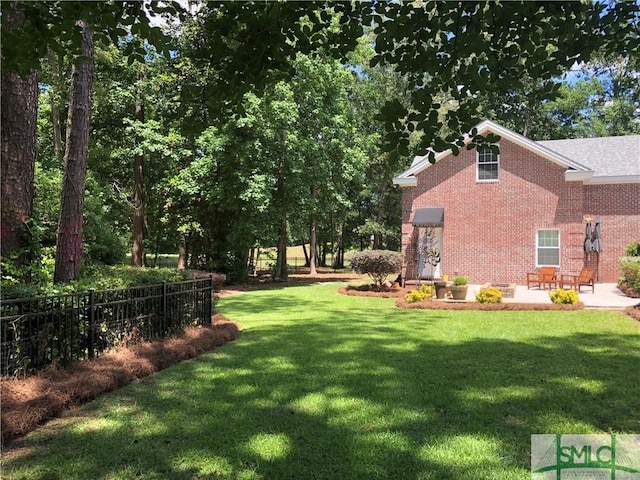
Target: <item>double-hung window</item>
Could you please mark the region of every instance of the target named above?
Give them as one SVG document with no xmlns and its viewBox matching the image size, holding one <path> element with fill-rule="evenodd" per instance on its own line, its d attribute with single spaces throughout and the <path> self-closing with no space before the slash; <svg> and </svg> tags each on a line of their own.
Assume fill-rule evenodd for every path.
<svg viewBox="0 0 640 480">
<path fill-rule="evenodd" d="M 499 155 L 491 150 L 488 146 L 477 150 L 477 181 L 497 181 L 499 172 Z"/>
<path fill-rule="evenodd" d="M 538 230 L 536 242 L 536 262 L 537 266 L 560 266 L 560 245 L 559 230 Z"/>
</svg>

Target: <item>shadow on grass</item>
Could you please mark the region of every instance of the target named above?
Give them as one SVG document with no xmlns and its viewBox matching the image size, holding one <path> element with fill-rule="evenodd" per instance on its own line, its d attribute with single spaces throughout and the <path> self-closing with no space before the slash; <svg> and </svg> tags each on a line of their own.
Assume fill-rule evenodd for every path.
<svg viewBox="0 0 640 480">
<path fill-rule="evenodd" d="M 562 336 L 542 335 L 529 342 L 498 338 L 436 339 L 430 336 L 430 326 L 449 320 L 445 315 L 403 314 L 403 321 L 416 323 L 421 329 L 408 329 L 366 309 L 352 309 L 347 323 L 342 321 L 345 312 L 328 310 L 321 321 L 250 327 L 237 342 L 168 370 L 77 411 L 78 421 L 43 429 L 29 439 L 21 457 L 5 462 L 7 478 L 22 478 L 14 468 L 24 468 L 25 478 L 162 478 L 359 479 L 388 478 L 461 479 L 528 478 L 530 435 L 534 433 L 639 432 L 640 428 L 640 349 L 637 335 L 576 333 Z M 298 308 L 299 303 L 279 298 L 269 308 Z"/>
</svg>

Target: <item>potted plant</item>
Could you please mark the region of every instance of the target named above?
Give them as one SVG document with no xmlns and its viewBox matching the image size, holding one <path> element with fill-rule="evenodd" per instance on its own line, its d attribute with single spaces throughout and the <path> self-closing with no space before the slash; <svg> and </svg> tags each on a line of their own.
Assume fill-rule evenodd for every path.
<svg viewBox="0 0 640 480">
<path fill-rule="evenodd" d="M 463 276 L 455 276 L 453 281 L 453 285 L 449 286 L 453 301 L 454 300 L 465 300 L 466 298 L 468 286 L 468 278 Z"/>
<path fill-rule="evenodd" d="M 447 287 L 447 282 L 443 281 L 435 281 L 434 284 L 437 299 L 444 299 L 446 295 Z"/>
</svg>

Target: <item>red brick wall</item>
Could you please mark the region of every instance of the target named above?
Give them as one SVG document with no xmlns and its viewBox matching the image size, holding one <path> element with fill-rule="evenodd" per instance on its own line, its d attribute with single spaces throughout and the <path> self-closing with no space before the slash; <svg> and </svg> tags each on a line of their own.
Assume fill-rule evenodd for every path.
<svg viewBox="0 0 640 480">
<path fill-rule="evenodd" d="M 640 241 L 640 184 L 586 186 L 579 182 L 567 182 L 564 178 L 564 168 L 504 139 L 500 143 L 500 164 L 499 181 L 490 183 L 476 181 L 476 150 L 464 151 L 457 157 L 450 155 L 424 170 L 417 176 L 418 186 L 403 188 L 403 218 L 402 233 L 403 251 L 409 259 L 414 228 L 411 224 L 416 207 L 444 207 L 442 272 L 451 276 L 456 272 L 469 277 L 471 283 L 500 282 L 525 283 L 527 273 L 536 269 L 536 232 L 540 229 L 558 229 L 560 234 L 560 269 L 562 273 L 576 273 L 584 266 L 595 266 L 598 270 L 598 281 L 615 282 L 618 277 L 617 259 L 622 255 L 626 246 L 634 239 Z M 586 256 L 583 251 L 585 227 L 583 220 L 584 213 L 601 219 L 603 253 Z M 403 275 L 409 279 L 415 277 L 415 265 L 408 261 Z"/>
<path fill-rule="evenodd" d="M 625 248 L 634 240 L 640 242 L 640 184 L 620 184 L 616 185 L 584 185 L 585 195 L 585 213 L 600 219 L 603 251 L 598 255 L 589 255 L 594 257 L 590 262 L 598 262 L 599 280 L 609 282 L 617 281 L 620 274 L 618 260 L 624 253 Z"/>
</svg>

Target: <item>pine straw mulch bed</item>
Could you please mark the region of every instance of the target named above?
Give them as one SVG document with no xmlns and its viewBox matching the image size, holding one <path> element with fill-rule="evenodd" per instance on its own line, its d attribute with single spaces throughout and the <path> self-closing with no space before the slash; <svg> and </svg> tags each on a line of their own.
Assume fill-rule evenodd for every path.
<svg viewBox="0 0 640 480">
<path fill-rule="evenodd" d="M 417 309 L 450 310 L 469 310 L 496 311 L 537 310 L 577 310 L 584 309 L 584 305 L 581 301 L 573 305 L 568 304 L 540 303 L 483 303 L 464 301 L 455 301 L 427 300 L 419 302 L 408 303 L 402 298 L 396 299 L 396 306 L 400 308 Z"/>
<path fill-rule="evenodd" d="M 619 290 L 629 297 L 634 298 L 640 298 L 640 292 L 639 292 L 624 282 L 618 285 Z M 638 305 L 628 307 L 623 311 L 636 320 L 640 321 L 640 302 Z"/>
<path fill-rule="evenodd" d="M 349 285 L 339 288 L 339 293 L 352 296 L 363 296 L 383 298 L 391 298 L 402 297 L 411 291 L 409 289 L 397 287 L 384 287 L 381 289 L 369 284 L 355 286 Z"/>
<path fill-rule="evenodd" d="M 397 287 L 396 288 L 390 287 L 380 290 L 371 285 L 367 285 L 355 286 L 350 285 L 339 288 L 339 293 L 347 295 L 358 296 L 363 296 L 383 298 L 396 298 L 396 306 L 400 308 L 417 309 L 450 310 L 482 310 L 486 311 L 519 310 L 575 310 L 584 309 L 584 304 L 580 302 L 574 305 L 567 305 L 548 303 L 488 303 L 482 304 L 477 302 L 461 301 L 428 300 L 410 303 L 405 301 L 404 295 L 410 292 L 410 289 Z"/>
<path fill-rule="evenodd" d="M 61 415 L 64 411 L 88 402 L 103 394 L 145 377 L 179 362 L 196 356 L 238 338 L 241 334 L 237 324 L 218 314 L 213 317 L 212 327 L 190 327 L 183 334 L 162 340 L 142 343 L 115 349 L 94 360 L 80 361 L 64 369 L 52 366 L 32 376 L 24 378 L 0 378 L 1 396 L 1 440 L 4 447 L 9 441 L 34 429 L 47 420 Z"/>
<path fill-rule="evenodd" d="M 638 321 L 640 321 L 640 304 L 638 304 L 638 305 L 630 307 L 628 307 L 623 311 L 627 314 L 633 318 Z"/>
<path fill-rule="evenodd" d="M 625 282 L 618 284 L 618 289 L 627 296 L 633 298 L 640 298 L 640 292 L 636 290 Z"/>
</svg>

